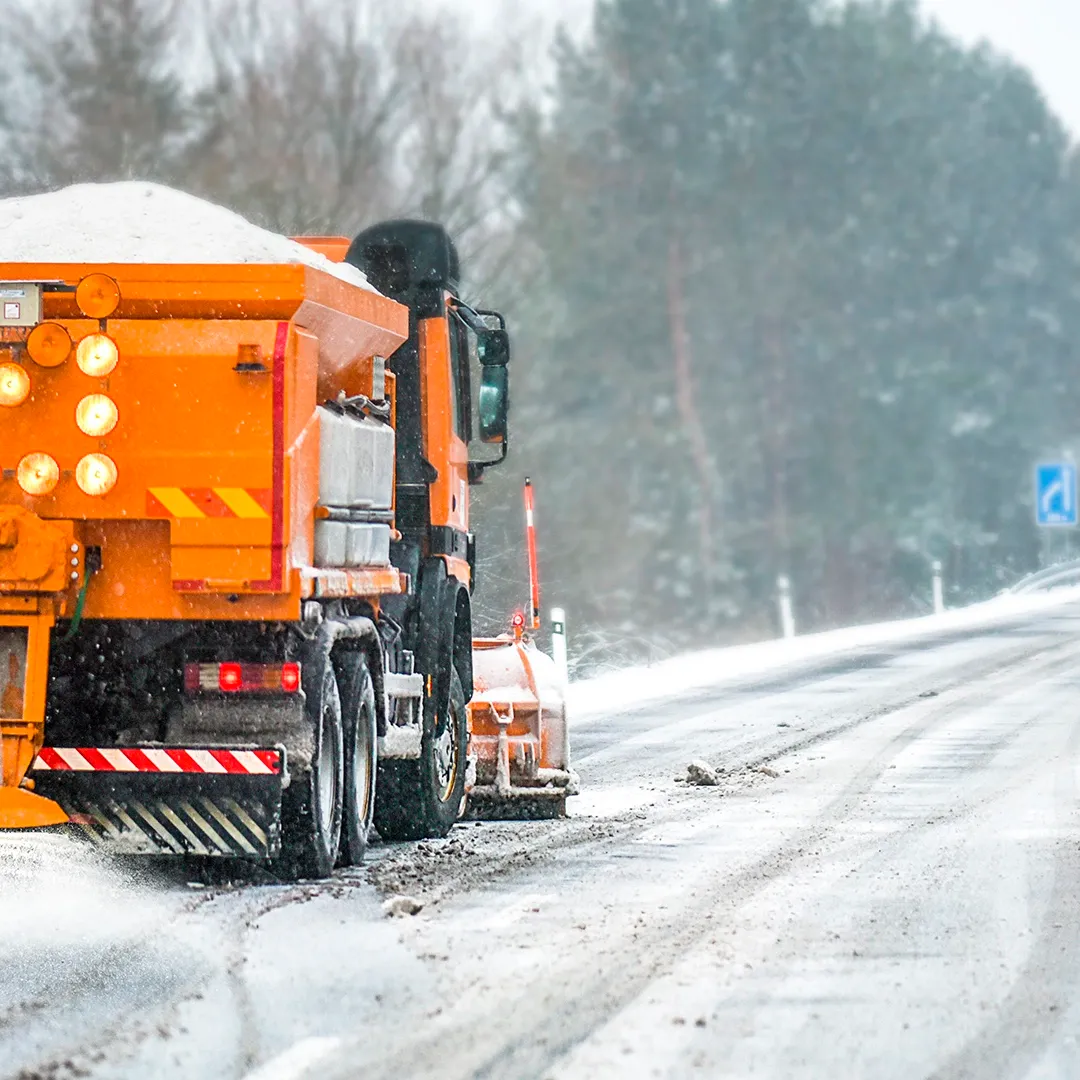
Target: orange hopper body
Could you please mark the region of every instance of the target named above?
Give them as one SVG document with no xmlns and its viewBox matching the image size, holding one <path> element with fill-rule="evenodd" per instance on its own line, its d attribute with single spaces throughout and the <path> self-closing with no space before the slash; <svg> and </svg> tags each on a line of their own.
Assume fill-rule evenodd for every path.
<svg viewBox="0 0 1080 1080">
<path fill-rule="evenodd" d="M 316 404 L 339 394 L 370 393 L 374 356 L 390 355 L 408 336 L 408 309 L 392 300 L 308 265 L 48 264 L 0 263 L 0 281 L 43 282 L 41 321 L 33 328 L 0 326 L 0 364 L 25 372 L 30 385 L 26 401 L 0 410 L 0 640 L 17 642 L 4 656 L 2 697 L 3 779 L 0 825 L 54 824 L 59 809 L 10 801 L 27 793 L 26 771 L 43 741 L 49 633 L 57 618 L 141 620 L 298 620 L 304 599 L 330 587 L 350 596 L 390 596 L 405 586 L 394 568 L 333 575 L 312 569 L 313 532 L 318 494 L 319 444 Z M 56 465 L 55 479 L 42 472 L 47 490 L 30 494 L 19 481 L 35 454 Z M 114 485 L 102 494 L 87 493 L 79 479 L 111 478 L 97 461 L 112 463 Z M 97 334 L 114 343 L 95 357 L 79 345 Z M 109 428 L 97 435 L 79 429 L 80 414 Z M 92 395 L 106 402 L 96 413 L 81 404 Z M 341 252 L 341 242 L 320 238 L 321 247 Z M 393 405 L 393 375 L 386 375 L 387 395 Z M 88 570 L 87 551 L 101 563 Z"/>
</svg>

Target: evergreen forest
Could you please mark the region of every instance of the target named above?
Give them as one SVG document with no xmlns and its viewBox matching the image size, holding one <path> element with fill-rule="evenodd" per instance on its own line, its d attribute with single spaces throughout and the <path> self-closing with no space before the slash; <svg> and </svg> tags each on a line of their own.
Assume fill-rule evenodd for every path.
<svg viewBox="0 0 1080 1080">
<path fill-rule="evenodd" d="M 463 249 L 466 299 L 503 310 L 514 333 L 512 456 L 474 492 L 481 559 L 476 610 L 492 630 L 525 598 L 520 480 L 530 474 L 537 489 L 544 604 L 566 607 L 579 672 L 711 644 L 775 637 L 777 577 L 790 579 L 799 631 L 926 613 L 931 605 L 931 563 L 941 561 L 948 605 L 989 597 L 1070 548 L 1067 533 L 1041 534 L 1033 519 L 1033 466 L 1080 450 L 1080 166 L 1071 137 L 1026 71 L 986 47 L 964 48 L 900 0 L 599 0 L 588 32 L 554 38 L 517 19 L 484 29 L 434 6 L 396 12 L 378 0 L 295 0 L 283 15 L 254 0 L 210 0 L 200 7 L 167 0 L 0 0 L 6 59 L 0 82 L 0 197 L 93 180 L 152 178 L 215 200 L 283 233 L 350 233 L 382 217 L 408 215 L 444 220 Z"/>
</svg>

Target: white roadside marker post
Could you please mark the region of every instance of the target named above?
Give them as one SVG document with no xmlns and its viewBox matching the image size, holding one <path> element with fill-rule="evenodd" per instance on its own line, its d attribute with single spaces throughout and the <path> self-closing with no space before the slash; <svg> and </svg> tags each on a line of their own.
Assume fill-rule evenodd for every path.
<svg viewBox="0 0 1080 1080">
<path fill-rule="evenodd" d="M 932 565 L 933 610 L 935 614 L 941 614 L 945 611 L 943 596 L 943 581 L 942 574 L 943 570 L 942 563 L 938 560 L 933 560 Z"/>
<path fill-rule="evenodd" d="M 558 670 L 564 686 L 568 684 L 568 668 L 565 611 L 561 608 L 553 608 L 550 612 L 551 626 L 552 656 Z"/>
<path fill-rule="evenodd" d="M 785 575 L 779 575 L 777 579 L 777 589 L 779 612 L 782 634 L 784 638 L 794 638 L 795 630 L 791 593 L 791 584 L 789 578 Z"/>
</svg>

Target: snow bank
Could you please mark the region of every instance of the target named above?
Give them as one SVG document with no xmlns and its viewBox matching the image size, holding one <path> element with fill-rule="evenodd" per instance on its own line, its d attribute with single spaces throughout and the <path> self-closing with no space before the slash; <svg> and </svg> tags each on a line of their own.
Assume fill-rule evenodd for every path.
<svg viewBox="0 0 1080 1080">
<path fill-rule="evenodd" d="M 664 660 L 654 664 L 612 671 L 569 685 L 567 699 L 570 723 L 601 713 L 612 713 L 666 698 L 678 693 L 706 688 L 816 659 L 869 646 L 892 643 L 963 629 L 994 625 L 1023 614 L 1051 608 L 1080 600 L 1080 587 L 1070 587 L 1035 595 L 1003 595 L 986 602 L 928 617 L 840 629 L 788 639 L 702 651 Z"/>
<path fill-rule="evenodd" d="M 82 184 L 45 194 L 0 200 L 0 262 L 85 263 L 159 263 L 266 264 L 301 263 L 327 272 L 354 285 L 374 291 L 361 271 L 347 264 L 336 263 L 290 239 L 258 227 L 232 211 L 180 191 L 149 182 L 122 182 L 105 184 Z"/>
</svg>

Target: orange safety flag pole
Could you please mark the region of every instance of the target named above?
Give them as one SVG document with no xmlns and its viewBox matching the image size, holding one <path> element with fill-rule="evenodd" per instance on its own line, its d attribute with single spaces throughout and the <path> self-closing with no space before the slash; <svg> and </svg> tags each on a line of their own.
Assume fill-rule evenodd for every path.
<svg viewBox="0 0 1080 1080">
<path fill-rule="evenodd" d="M 524 483 L 524 495 L 528 560 L 530 584 L 531 629 L 535 631 L 540 628 L 540 597 L 534 516 L 534 497 L 531 479 L 526 477 Z"/>
</svg>

